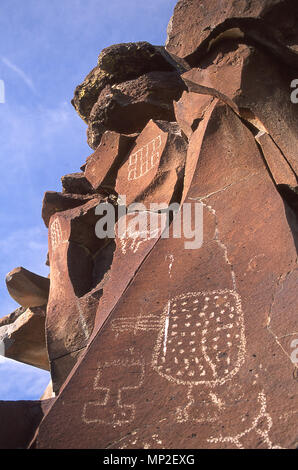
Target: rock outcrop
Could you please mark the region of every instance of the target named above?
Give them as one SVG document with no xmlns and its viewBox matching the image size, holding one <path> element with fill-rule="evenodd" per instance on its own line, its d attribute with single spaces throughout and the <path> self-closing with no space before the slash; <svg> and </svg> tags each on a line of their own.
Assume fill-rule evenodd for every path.
<svg viewBox="0 0 298 470">
<path fill-rule="evenodd" d="M 18 267 L 6 275 L 6 286 L 11 297 L 23 307 L 36 307 L 45 306 L 48 300 L 50 284 L 50 280 L 29 271 L 22 267 Z"/>
<path fill-rule="evenodd" d="M 100 53 L 98 64 L 75 90 L 73 105 L 88 126 L 88 143 L 94 150 L 78 172 L 62 177 L 62 193 L 46 192 L 41 213 L 49 232 L 50 285 L 42 327 L 32 325 L 32 338 L 27 331 L 36 316 L 34 287 L 10 288 L 11 294 L 24 307 L 0 321 L 0 332 L 9 356 L 32 364 L 34 349 L 30 341 L 44 327 L 43 338 L 35 349 L 47 356 L 53 382 L 43 397 L 54 396 L 28 447 L 35 448 L 297 448 L 298 373 L 297 298 L 298 273 L 297 260 L 298 233 L 297 144 L 298 106 L 290 100 L 291 84 L 298 74 L 298 39 L 295 23 L 298 13 L 295 0 L 209 1 L 179 0 L 170 23 L 166 48 L 143 43 L 114 45 Z"/>
<path fill-rule="evenodd" d="M 79 114 L 88 125 L 88 144 L 95 150 L 99 144 L 103 133 L 108 129 L 119 133 L 130 134 L 141 131 L 150 118 L 170 121 L 174 120 L 173 101 L 179 98 L 185 86 L 179 75 L 181 68 L 162 47 L 157 47 L 145 42 L 113 45 L 103 50 L 99 56 L 97 66 L 88 74 L 83 83 L 76 88 L 72 103 Z"/>
</svg>

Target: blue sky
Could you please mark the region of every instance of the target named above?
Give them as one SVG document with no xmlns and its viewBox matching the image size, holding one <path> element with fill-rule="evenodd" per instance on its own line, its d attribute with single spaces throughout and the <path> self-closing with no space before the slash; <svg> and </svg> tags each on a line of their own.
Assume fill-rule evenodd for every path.
<svg viewBox="0 0 298 470">
<path fill-rule="evenodd" d="M 0 197 L 0 317 L 12 312 L 18 305 L 7 294 L 5 283 L 5 274 L 19 265 L 42 275 L 48 275 L 48 269 L 45 265 L 47 250 L 47 232 L 40 215 L 43 195 L 46 190 L 61 190 L 60 177 L 65 174 L 77 171 L 88 155 L 92 153 L 86 142 L 86 126 L 76 113 L 70 102 L 75 88 L 96 64 L 98 55 L 103 48 L 115 43 L 145 40 L 158 45 L 164 44 L 166 37 L 166 28 L 177 0 L 63 0 L 0 0 L 0 79 L 5 83 L 5 103 L 0 103 L 0 148 L 1 174 Z M 49 381 L 49 374 L 38 369 L 23 365 L 10 360 L 0 361 L 0 400 L 38 399 Z"/>
</svg>

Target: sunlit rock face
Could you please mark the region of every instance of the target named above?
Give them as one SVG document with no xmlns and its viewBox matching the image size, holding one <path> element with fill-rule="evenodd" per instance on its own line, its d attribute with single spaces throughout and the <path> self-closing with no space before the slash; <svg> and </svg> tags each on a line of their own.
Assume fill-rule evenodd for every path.
<svg viewBox="0 0 298 470">
<path fill-rule="evenodd" d="M 72 104 L 88 126 L 88 142 L 94 151 L 73 174 L 62 176 L 62 192 L 46 192 L 41 213 L 49 232 L 49 281 L 23 269 L 8 278 L 8 289 L 22 307 L 0 322 L 0 334 L 8 356 L 50 370 L 55 397 L 50 400 L 44 419 L 35 421 L 31 448 L 297 448 L 297 366 L 298 362 L 297 287 L 298 278 L 297 259 L 298 234 L 297 147 L 298 104 L 292 98 L 292 83 L 298 77 L 297 38 L 297 2 L 273 0 L 232 2 L 179 0 L 168 28 L 166 48 L 143 43 L 113 45 L 100 53 L 97 65 L 76 89 Z"/>
</svg>

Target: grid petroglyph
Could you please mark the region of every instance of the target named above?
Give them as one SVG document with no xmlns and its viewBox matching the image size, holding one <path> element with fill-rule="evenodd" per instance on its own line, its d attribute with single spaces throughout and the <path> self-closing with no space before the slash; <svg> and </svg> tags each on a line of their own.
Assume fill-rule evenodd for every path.
<svg viewBox="0 0 298 470">
<path fill-rule="evenodd" d="M 145 175 L 158 164 L 159 158 L 160 157 L 159 148 L 161 147 L 162 139 L 160 134 L 159 136 L 155 138 L 132 154 L 131 154 L 129 159 L 128 174 L 128 181 L 132 181 L 140 178 Z"/>
</svg>

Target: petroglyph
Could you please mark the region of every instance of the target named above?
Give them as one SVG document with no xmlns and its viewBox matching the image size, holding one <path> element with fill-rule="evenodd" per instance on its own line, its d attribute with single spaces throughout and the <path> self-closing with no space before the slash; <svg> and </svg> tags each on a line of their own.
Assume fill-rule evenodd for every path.
<svg viewBox="0 0 298 470">
<path fill-rule="evenodd" d="M 160 317 L 156 315 L 143 315 L 142 313 L 137 317 L 130 317 L 115 319 L 111 321 L 111 326 L 112 330 L 119 334 L 119 333 L 123 332 L 132 331 L 135 335 L 139 331 L 158 331 L 160 327 Z"/>
<path fill-rule="evenodd" d="M 174 260 L 174 256 L 171 254 L 167 255 L 166 254 L 165 260 L 169 259 L 169 267 L 168 272 L 170 279 L 172 276 L 172 271 Z"/>
<path fill-rule="evenodd" d="M 255 432 L 255 433 L 259 440 L 261 438 L 264 445 L 269 449 L 273 449 L 282 448 L 278 445 L 273 445 L 269 437 L 269 432 L 272 427 L 273 423 L 271 417 L 267 411 L 267 407 L 266 396 L 263 390 L 258 396 L 258 401 L 260 408 L 258 415 L 254 419 L 252 423 L 251 427 L 238 434 L 234 436 L 228 436 L 212 437 L 206 440 L 209 442 L 217 444 L 222 443 L 228 443 L 232 444 L 238 448 L 243 449 L 245 448 L 241 440 L 249 435 L 249 433 Z"/>
<path fill-rule="evenodd" d="M 58 219 L 56 218 L 52 223 L 50 229 L 50 237 L 53 251 L 54 250 L 58 247 L 57 246 L 62 242 L 62 231 L 60 223 Z"/>
<path fill-rule="evenodd" d="M 128 248 L 131 252 L 136 253 L 142 244 L 148 241 L 158 237 L 160 232 L 160 227 L 153 230 L 139 231 L 133 231 L 129 225 L 127 229 L 120 237 L 121 249 L 122 253 L 126 255 Z"/>
<path fill-rule="evenodd" d="M 144 361 L 139 359 L 129 358 L 130 359 L 118 360 L 99 364 L 98 370 L 94 380 L 93 390 L 97 393 L 98 399 L 85 403 L 83 407 L 82 420 L 85 424 L 104 424 L 118 426 L 133 422 L 135 417 L 136 407 L 134 403 L 128 399 L 130 393 L 138 389 L 142 386 L 144 380 L 145 370 Z M 117 381 L 111 379 L 117 377 Z"/>
<path fill-rule="evenodd" d="M 128 172 L 128 181 L 132 181 L 140 178 L 145 175 L 158 164 L 160 156 L 158 149 L 161 147 L 162 139 L 160 134 L 159 136 L 153 139 L 147 144 L 142 147 L 134 153 L 130 155 L 129 161 Z"/>
<path fill-rule="evenodd" d="M 153 356 L 152 366 L 160 375 L 170 381 L 185 385 L 206 385 L 212 388 L 217 385 L 221 385 L 232 378 L 239 370 L 245 359 L 245 350 L 244 321 L 240 297 L 236 292 L 227 289 L 218 291 L 204 292 L 190 292 L 171 299 L 165 308 L 161 317 L 161 326 Z"/>
<path fill-rule="evenodd" d="M 128 448 L 130 449 L 134 448 L 145 449 L 162 449 L 166 448 L 165 445 L 162 440 L 157 433 L 152 435 L 151 438 L 148 438 L 144 440 L 143 436 L 139 436 L 137 431 L 135 431 L 131 433 L 131 434 L 119 447 L 119 449 L 124 449 Z"/>
</svg>

